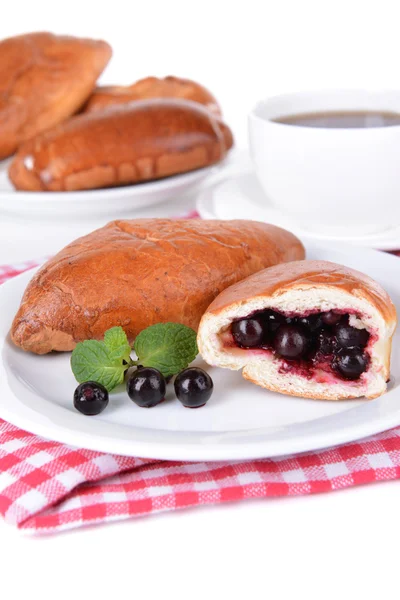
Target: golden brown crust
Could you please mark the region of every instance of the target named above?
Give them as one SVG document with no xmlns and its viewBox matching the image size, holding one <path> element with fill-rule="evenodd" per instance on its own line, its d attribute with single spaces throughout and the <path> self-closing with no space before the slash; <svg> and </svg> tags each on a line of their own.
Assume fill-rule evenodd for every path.
<svg viewBox="0 0 400 600">
<path fill-rule="evenodd" d="M 196 329 L 203 313 L 212 300 L 226 287 L 256 271 L 281 262 L 304 258 L 304 249 L 298 239 L 289 232 L 267 224 L 249 221 L 223 221 L 139 219 L 128 221 L 115 221 L 69 245 L 43 266 L 28 285 L 19 310 L 12 325 L 11 335 L 14 343 L 24 349 L 40 354 L 56 350 L 71 350 L 78 341 L 90 338 L 100 339 L 108 328 L 121 324 L 131 341 L 143 328 L 158 322 L 176 321 Z"/>
<path fill-rule="evenodd" d="M 160 178 L 208 166 L 223 159 L 233 142 L 229 128 L 211 115 L 204 107 L 191 102 L 176 100 L 148 100 L 75 117 L 31 140 L 20 148 L 9 169 L 9 177 L 17 189 L 53 191 L 88 189 L 121 185 Z"/>
<path fill-rule="evenodd" d="M 5 39 L 0 44 L 0 160 L 11 155 L 19 145 L 36 134 L 56 125 L 77 111 L 85 101 L 93 89 L 96 81 L 111 57 L 112 49 L 106 42 L 65 36 L 57 36 L 50 33 L 38 32 Z"/>
<path fill-rule="evenodd" d="M 103 109 L 107 107 L 119 104 L 125 104 L 129 102 L 147 99 L 158 98 L 177 98 L 195 101 L 203 105 L 216 116 L 221 116 L 221 110 L 214 96 L 204 87 L 198 83 L 191 80 L 170 76 L 164 78 L 150 77 L 140 80 L 129 86 L 100 86 L 95 89 L 84 108 L 84 112 L 91 112 Z"/>
<path fill-rule="evenodd" d="M 272 296 L 276 294 L 280 295 L 286 291 L 298 288 L 309 289 L 320 287 L 330 287 L 342 290 L 359 298 L 364 299 L 373 305 L 379 311 L 386 322 L 396 322 L 396 310 L 389 296 L 373 279 L 362 273 L 344 266 L 326 261 L 299 261 L 286 265 L 279 265 L 271 269 L 258 272 L 225 290 L 217 297 L 209 307 L 207 312 L 218 314 L 232 304 L 237 304 L 254 297 Z"/>
</svg>

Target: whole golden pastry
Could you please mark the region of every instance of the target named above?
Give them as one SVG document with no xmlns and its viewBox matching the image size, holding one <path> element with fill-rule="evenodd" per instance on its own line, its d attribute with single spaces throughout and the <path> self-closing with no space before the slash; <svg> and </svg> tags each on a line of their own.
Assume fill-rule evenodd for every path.
<svg viewBox="0 0 400 600">
<path fill-rule="evenodd" d="M 25 350 L 40 354 L 54 350 L 63 351 L 73 350 L 77 342 L 87 339 L 101 339 L 109 327 L 121 325 L 131 342 L 142 329 L 160 322 L 178 322 L 196 329 L 202 315 L 212 300 L 226 287 L 263 268 L 282 262 L 304 258 L 304 249 L 300 241 L 292 234 L 277 227 L 253 221 L 138 219 L 115 221 L 68 245 L 41 268 L 28 285 L 11 329 L 13 343 Z"/>
<path fill-rule="evenodd" d="M 89 112 L 97 110 L 101 110 L 109 106 L 131 102 L 145 99 L 160 98 L 178 98 L 195 101 L 203 105 L 215 115 L 220 116 L 221 110 L 214 96 L 202 85 L 194 81 L 173 76 L 168 76 L 164 78 L 148 77 L 140 80 L 129 86 L 100 86 L 95 89 L 84 108 L 84 111 Z"/>
<path fill-rule="evenodd" d="M 16 188 L 21 190 L 66 191 L 107 187 L 152 180 L 208 166 L 222 160 L 233 143 L 232 135 L 228 127 L 197 103 L 181 100 L 160 99 L 143 101 L 127 105 L 112 107 L 106 110 L 77 116 L 34 138 L 22 146 L 14 158 L 9 170 L 9 177 Z"/>
<path fill-rule="evenodd" d="M 36 134 L 56 125 L 76 112 L 86 100 L 92 91 L 99 76 L 107 64 L 112 54 L 111 47 L 103 41 L 55 35 L 44 32 L 37 32 L 9 38 L 0 42 L 0 160 L 14 153 L 19 145 Z"/>
</svg>

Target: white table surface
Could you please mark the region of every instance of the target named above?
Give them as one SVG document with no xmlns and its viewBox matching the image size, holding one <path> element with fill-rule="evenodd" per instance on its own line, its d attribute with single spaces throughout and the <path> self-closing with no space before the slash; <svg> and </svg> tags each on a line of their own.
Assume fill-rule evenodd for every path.
<svg viewBox="0 0 400 600">
<path fill-rule="evenodd" d="M 48 599 L 92 597 L 98 599 L 123 596 L 138 598 L 258 598 L 361 598 L 383 597 L 397 587 L 398 557 L 396 542 L 399 536 L 400 483 L 389 482 L 310 497 L 250 501 L 229 505 L 194 509 L 38 538 L 22 534 L 12 527 L 0 522 L 0 591 L 11 589 L 8 598 L 14 598 L 16 593 Z M 11 227 L 3 220 L 0 224 L 0 264 L 48 255 L 64 244 L 72 232 L 49 227 L 45 236 L 40 228 L 27 224 Z M 164 216 L 182 214 L 193 208 L 196 199 L 191 196 L 139 212 L 141 216 Z"/>
</svg>

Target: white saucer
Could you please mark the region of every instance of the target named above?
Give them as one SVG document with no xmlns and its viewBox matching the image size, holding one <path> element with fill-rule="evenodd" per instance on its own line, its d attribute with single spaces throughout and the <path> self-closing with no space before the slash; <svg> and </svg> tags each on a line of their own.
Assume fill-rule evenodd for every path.
<svg viewBox="0 0 400 600">
<path fill-rule="evenodd" d="M 170 200 L 174 196 L 183 194 L 198 185 L 211 174 L 218 172 L 220 165 L 213 166 L 158 180 L 132 185 L 104 189 L 69 192 L 28 192 L 15 190 L 8 178 L 7 172 L 9 161 L 2 161 L 0 165 L 0 214 L 40 220 L 52 220 L 61 218 L 71 221 L 79 221 L 86 218 L 92 221 L 94 217 L 99 218 L 104 217 L 109 220 L 120 215 L 129 216 L 135 213 L 138 209 Z"/>
<path fill-rule="evenodd" d="M 381 232 L 367 235 L 353 236 L 333 235 L 328 232 L 307 230 L 294 221 L 287 215 L 269 205 L 266 197 L 259 183 L 253 170 L 249 170 L 231 174 L 229 178 L 224 179 L 204 188 L 198 195 L 196 207 L 202 218 L 219 219 L 251 219 L 263 221 L 288 229 L 303 239 L 318 242 L 326 241 L 333 242 L 344 242 L 382 250 L 395 250 L 400 248 L 400 225 L 395 225 Z"/>
<path fill-rule="evenodd" d="M 39 356 L 21 351 L 11 343 L 8 333 L 25 287 L 34 273 L 30 271 L 0 286 L 0 417 L 26 430 L 56 441 L 94 450 L 141 457 L 177 460 L 239 460 L 268 457 L 314 450 L 352 441 L 400 425 L 400 329 L 394 337 L 390 388 L 387 393 L 372 401 L 359 400 L 336 402 L 319 401 L 285 396 L 265 390 L 243 379 L 241 373 L 207 366 L 199 359 L 197 363 L 208 371 L 214 380 L 214 394 L 206 406 L 197 410 L 186 410 L 174 397 L 173 386 L 168 386 L 167 402 L 151 409 L 140 408 L 130 401 L 123 387 L 111 394 L 109 407 L 97 417 L 85 417 L 74 410 L 72 398 L 76 384 L 70 368 L 70 353 L 61 353 Z M 337 244 L 323 245 L 306 244 L 308 257 L 341 263 L 365 272 L 375 278 L 387 289 L 398 309 L 400 305 L 400 259 L 384 253 Z"/>
</svg>

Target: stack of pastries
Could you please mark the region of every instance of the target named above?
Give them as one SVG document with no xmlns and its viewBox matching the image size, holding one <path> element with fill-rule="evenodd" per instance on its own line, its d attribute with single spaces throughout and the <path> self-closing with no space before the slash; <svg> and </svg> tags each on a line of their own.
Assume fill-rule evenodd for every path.
<svg viewBox="0 0 400 600">
<path fill-rule="evenodd" d="M 0 41 L 0 160 L 16 153 L 9 168 L 9 177 L 16 189 L 40 191 L 68 191 L 99 188 L 141 182 L 178 174 L 211 165 L 223 159 L 234 143 L 231 132 L 221 119 L 221 110 L 216 100 L 208 90 L 196 82 L 169 76 L 163 79 L 148 77 L 128 86 L 95 87 L 97 80 L 111 59 L 112 49 L 105 41 L 62 36 L 39 31 Z"/>
</svg>

